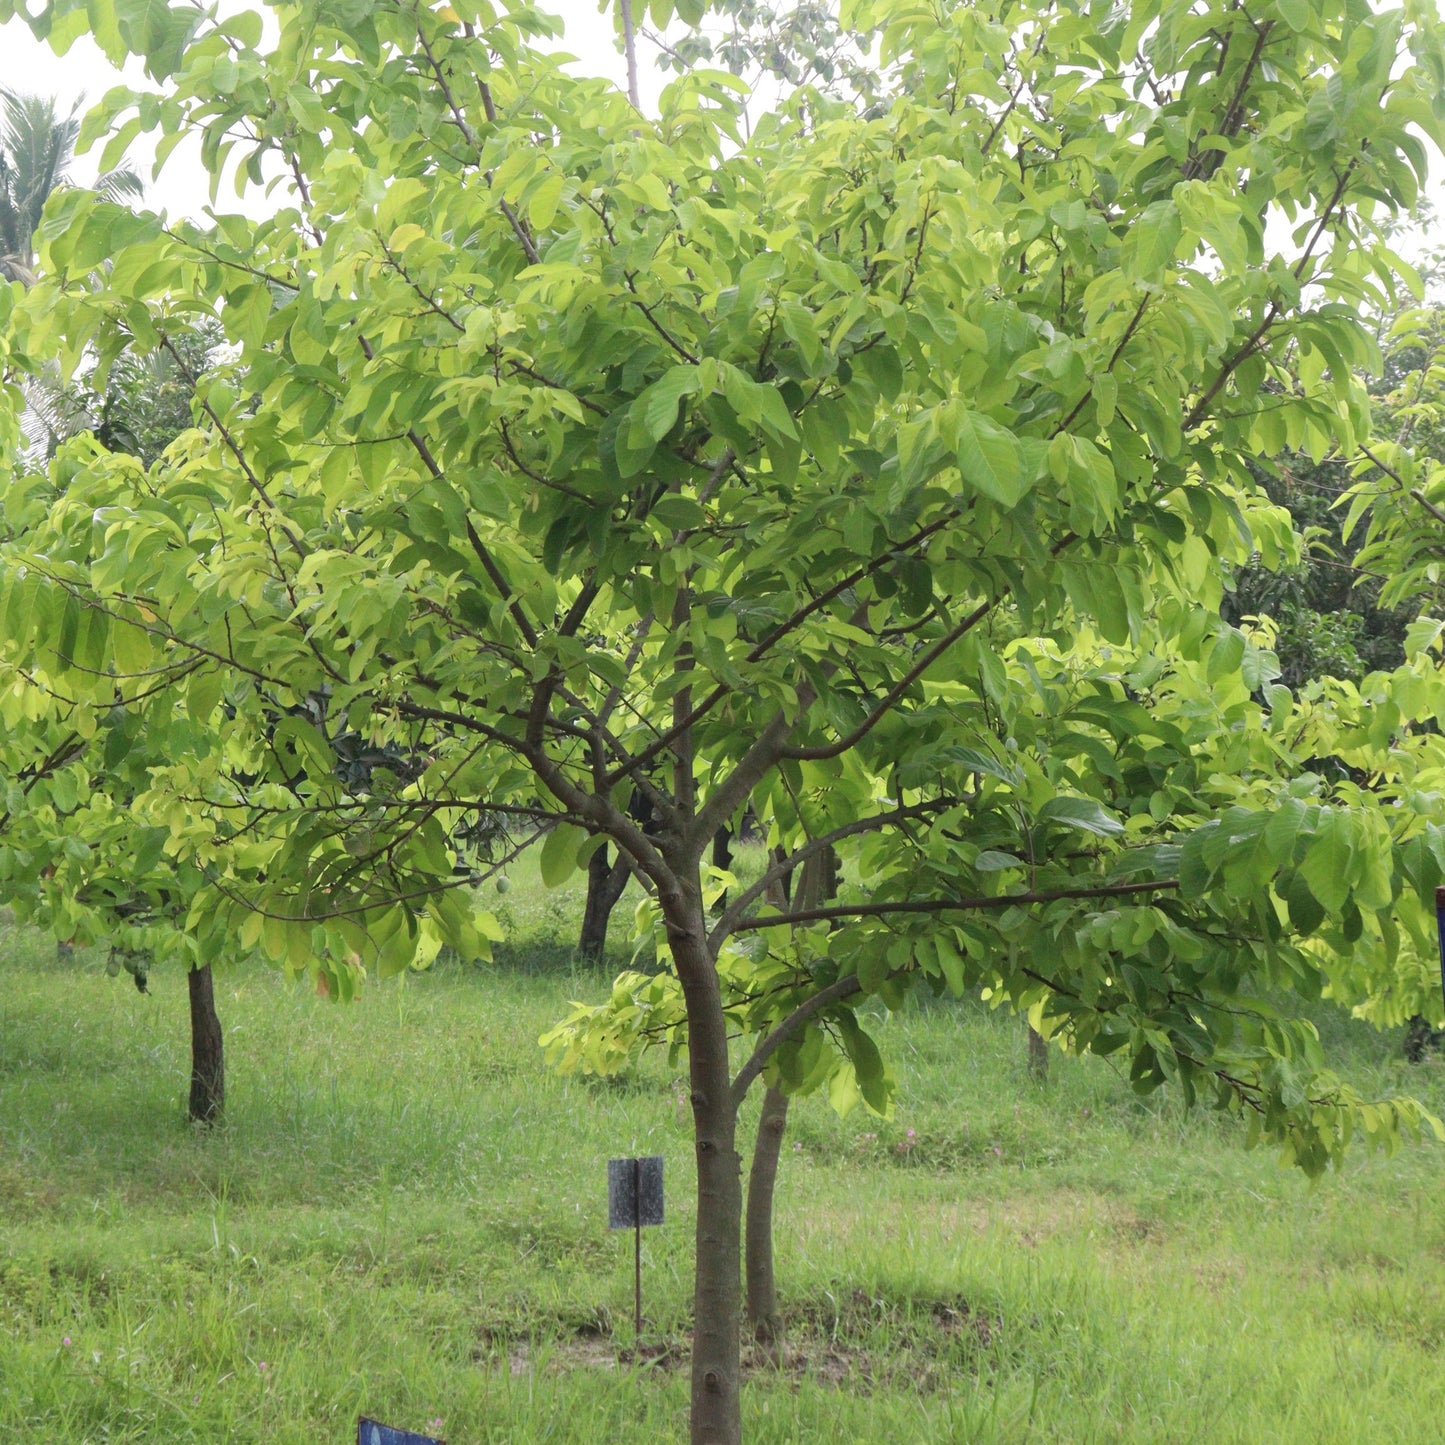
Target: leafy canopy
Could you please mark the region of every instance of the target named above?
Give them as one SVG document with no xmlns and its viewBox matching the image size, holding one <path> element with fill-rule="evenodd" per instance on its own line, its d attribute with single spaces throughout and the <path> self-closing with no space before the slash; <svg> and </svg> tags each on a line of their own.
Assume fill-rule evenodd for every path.
<svg viewBox="0 0 1445 1445">
<path fill-rule="evenodd" d="M 1361 6 L 1119 10 L 851 5 L 843 22 L 876 30 L 901 92 L 876 119 L 816 96 L 739 135 L 734 83 L 714 72 L 681 76 L 646 123 L 609 84 L 570 76 L 528 44 L 556 27 L 533 7 L 285 6 L 270 50 L 257 17 L 119 7 L 102 44 L 143 53 L 163 92 L 108 96 L 109 165 L 138 128 L 199 132 L 210 164 L 238 163 L 238 186 L 281 175 L 293 200 L 272 218 L 167 227 L 78 191 L 54 198 L 42 229 L 44 281 L 14 306 L 21 360 L 176 353 L 179 328 L 210 314 L 237 356 L 197 392 L 199 427 L 149 470 L 85 442 L 14 494 L 7 643 L 29 675 L 66 683 L 81 732 L 146 677 L 145 727 L 204 731 L 151 770 L 139 804 L 168 828 L 167 851 L 202 876 L 189 926 L 234 932 L 298 966 L 350 957 L 400 966 L 451 939 L 477 951 L 489 926 L 464 899 L 467 819 L 487 807 L 563 824 L 547 843 L 559 870 L 610 834 L 652 884 L 664 922 L 707 838 L 751 799 L 785 848 L 862 821 L 856 911 L 791 972 L 798 995 L 847 975 L 871 993 L 914 971 L 1042 1007 L 1079 1044 L 1129 1045 L 1140 1082 L 1203 1072 L 1297 1129 L 1308 1162 L 1340 1138 L 1255 1066 L 1311 1050 L 1255 1023 L 1236 1074 L 1240 989 L 1322 969 L 1293 939 L 1336 917 L 1355 937 L 1395 910 L 1412 880 L 1390 863 L 1386 827 L 1286 743 L 1267 655 L 1217 618 L 1221 559 L 1294 555 L 1289 521 L 1253 484 L 1248 457 L 1278 447 L 1353 450 L 1370 425 L 1357 370 L 1379 360 L 1356 309 L 1388 299 L 1396 271 L 1371 214 L 1414 199 L 1425 162 L 1415 128 L 1437 133 L 1439 57 L 1431 31 Z M 943 955 L 931 920 L 904 929 L 882 904 L 985 901 Z M 405 762 L 355 781 L 336 761 L 348 737 Z M 1069 939 L 1057 975 L 999 969 Z M 1148 948 L 1155 973 L 1131 984 L 1110 960 Z M 81 13 L 59 4 L 35 23 L 64 41 Z M 651 834 L 625 812 L 633 789 L 655 808 Z M 1275 251 L 1267 221 L 1293 217 L 1294 242 Z"/>
</svg>

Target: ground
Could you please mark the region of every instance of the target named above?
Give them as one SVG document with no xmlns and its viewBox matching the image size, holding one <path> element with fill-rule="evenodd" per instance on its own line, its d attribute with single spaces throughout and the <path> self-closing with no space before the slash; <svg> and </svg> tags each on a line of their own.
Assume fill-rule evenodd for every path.
<svg viewBox="0 0 1445 1445">
<path fill-rule="evenodd" d="M 454 962 L 336 1006 L 256 963 L 217 981 L 230 1070 L 227 1126 L 212 1132 L 185 1124 L 185 982 L 158 969 L 146 997 L 87 952 L 59 962 L 51 945 L 12 925 L 0 940 L 0 1437 L 26 1442 L 313 1445 L 354 1441 L 357 1414 L 471 1442 L 670 1440 L 684 1436 L 692 1213 L 689 1127 L 681 1071 L 660 1057 L 615 1083 L 561 1079 L 546 1071 L 535 1039 L 576 998 L 600 998 L 608 975 L 570 966 L 576 892 L 545 896 L 522 867 L 504 903 L 517 941 L 485 969 Z M 1445 1412 L 1445 1200 L 1437 1148 L 1358 1159 L 1315 1186 L 1243 1144 L 1229 1121 L 1182 1115 L 1167 1094 L 1141 1102 L 1105 1063 L 1055 1057 L 1048 1085 L 1030 1082 L 1023 1025 L 975 1006 L 932 1005 L 879 1024 L 901 1079 L 895 1119 L 836 1118 L 820 1099 L 794 1106 L 779 1185 L 778 1259 L 789 1337 L 781 1370 L 755 1360 L 744 1393 L 746 1439 L 764 1441 L 1326 1442 L 1434 1440 Z M 645 1338 L 633 1348 L 631 1236 L 606 1231 L 606 1159 L 638 1152 L 666 1157 L 668 1222 L 644 1236 Z M 1401 1062 L 1398 1037 L 1335 1022 L 1328 1031 L 1354 1077 L 1445 1105 L 1445 1069 Z"/>
</svg>

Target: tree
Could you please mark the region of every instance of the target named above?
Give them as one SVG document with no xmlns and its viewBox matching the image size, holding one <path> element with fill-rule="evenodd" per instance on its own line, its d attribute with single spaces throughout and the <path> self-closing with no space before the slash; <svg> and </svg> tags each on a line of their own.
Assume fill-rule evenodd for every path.
<svg viewBox="0 0 1445 1445">
<path fill-rule="evenodd" d="M 225 1108 L 224 1037 L 215 1006 L 211 963 L 233 949 L 199 951 L 181 930 L 196 876 L 165 857 L 163 827 L 139 828 L 128 805 L 176 741 L 170 716 L 143 726 L 149 689 L 143 679 L 119 679 L 109 699 L 77 700 L 45 670 L 16 665 L 13 657 L 0 662 L 6 737 L 0 763 L 8 789 L 0 826 L 0 890 L 21 917 L 52 930 L 65 951 L 75 941 L 109 943 L 111 972 L 128 971 L 143 992 L 156 961 L 178 959 L 186 967 L 191 1047 L 189 1118 L 215 1124 Z M 125 352 L 112 365 L 101 393 L 94 375 L 65 388 L 48 372 L 24 392 L 27 413 L 49 406 L 46 421 L 57 442 L 87 430 L 132 467 L 153 462 L 190 424 L 191 384 L 181 385 L 166 354 L 139 359 Z M 4 533 L 11 546 L 24 546 L 30 524 L 64 502 L 65 469 L 49 480 L 12 489 Z M 176 351 L 191 379 L 203 371 L 219 338 L 203 327 L 176 333 Z M 14 579 L 12 602 L 18 613 L 49 606 L 64 610 L 64 594 L 44 596 L 45 582 L 34 574 Z"/>
<path fill-rule="evenodd" d="M 79 104 L 64 118 L 58 112 L 54 100 L 0 89 L 0 280 L 28 284 L 33 280 L 34 234 L 39 225 L 46 200 L 56 190 L 69 184 L 76 146 L 80 133 Z M 33 442 L 51 445 L 80 428 L 85 423 L 72 395 L 54 385 L 50 374 L 33 377 L 26 386 L 28 434 Z M 118 168 L 101 175 L 94 185 L 98 193 L 111 200 L 140 199 L 144 189 L 139 177 L 126 168 Z"/>
<path fill-rule="evenodd" d="M 768 80 L 788 93 L 806 88 L 865 107 L 879 105 L 888 87 L 888 79 L 868 58 L 874 34 L 842 25 L 836 5 L 823 0 L 803 0 L 777 5 L 751 0 L 713 0 L 709 3 L 675 5 L 680 19 L 692 22 L 683 34 L 667 35 L 644 25 L 641 33 L 656 47 L 658 67 L 681 74 L 695 68 L 717 66 L 747 82 L 752 91 Z M 625 48 L 628 43 L 622 5 L 614 7 Z"/>
<path fill-rule="evenodd" d="M 116 146 L 141 127 L 199 135 L 209 164 L 238 161 L 243 184 L 289 177 L 293 203 L 268 220 L 167 227 L 76 193 L 51 200 L 42 229 L 44 277 L 9 317 L 12 365 L 161 349 L 198 309 L 223 324 L 239 360 L 198 390 L 205 429 L 143 476 L 99 449 L 62 451 L 66 497 L 3 560 L 3 646 L 111 707 L 120 673 L 152 679 L 156 728 L 183 714 L 196 724 L 134 802 L 198 879 L 185 926 L 198 941 L 235 937 L 345 989 L 364 965 L 401 968 L 448 942 L 481 947 L 461 829 L 484 809 L 543 821 L 542 872 L 558 880 L 608 845 L 643 877 L 686 1030 L 698 1184 L 692 1431 L 700 1442 L 739 1438 L 739 1104 L 759 1075 L 786 1092 L 818 1084 L 886 1107 L 887 1065 L 851 1007 L 861 994 L 898 1005 L 912 986 L 988 990 L 1080 1049 L 1124 1053 L 1137 1086 L 1203 1090 L 1311 1171 L 1337 1157 L 1354 1130 L 1387 1140 L 1423 1119 L 1411 1101 L 1365 1101 L 1324 1069 L 1313 1029 L 1257 1004 L 1261 989 L 1312 988 L 1351 968 L 1441 876 L 1422 818 L 1321 769 L 1284 728 L 1296 699 L 1269 682 L 1269 652 L 1218 616 L 1224 562 L 1296 556 L 1290 520 L 1261 493 L 1247 463 L 1279 427 L 1288 446 L 1357 445 L 1370 418 L 1353 370 L 1378 359 L 1356 304 L 1395 284 L 1371 216 L 1414 197 L 1425 160 L 1414 126 L 1440 136 L 1441 46 L 1426 20 L 1349 1 L 1129 5 L 849 3 L 843 24 L 877 31 L 898 95 L 876 118 L 817 94 L 760 120 L 745 144 L 727 77 L 684 75 L 649 120 L 606 83 L 568 76 L 528 41 L 555 28 L 530 7 L 301 0 L 266 47 L 258 17 L 118 6 L 96 36 L 111 55 L 141 54 L 161 93 L 107 98 Z M 854 882 L 835 902 L 750 915 L 760 895 L 741 892 L 710 922 L 706 850 L 750 803 L 783 853 L 762 888 L 838 846 Z M 7 602 L 23 569 L 66 601 L 12 624 Z M 386 758 L 363 789 L 334 760 L 343 728 Z M 57 0 L 29 20 L 62 44 L 87 22 L 84 6 Z M 727 979 L 738 979 L 751 1055 L 733 1072 Z M 1274 252 L 1265 221 L 1293 218 L 1296 241 Z M 1295 368 L 1306 344 L 1329 364 Z"/>
<path fill-rule="evenodd" d="M 34 263 L 33 236 L 39 225 L 46 200 L 57 189 L 69 183 L 75 147 L 80 131 L 79 104 L 67 115 L 62 117 L 51 99 L 0 89 L 0 279 L 29 281 Z M 109 200 L 139 199 L 144 191 L 140 178 L 128 169 L 109 170 L 95 181 L 95 190 Z"/>
</svg>

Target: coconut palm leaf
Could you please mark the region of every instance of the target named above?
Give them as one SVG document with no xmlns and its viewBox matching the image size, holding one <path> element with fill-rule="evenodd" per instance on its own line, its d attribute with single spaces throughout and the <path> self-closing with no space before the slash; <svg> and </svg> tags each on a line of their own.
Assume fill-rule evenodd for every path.
<svg viewBox="0 0 1445 1445">
<path fill-rule="evenodd" d="M 27 284 L 32 283 L 35 258 L 33 236 L 39 225 L 46 199 L 54 190 L 71 183 L 70 174 L 79 133 L 82 101 L 62 116 L 54 100 L 0 88 L 0 275 Z M 107 200 L 139 199 L 144 185 L 136 173 L 121 167 L 100 177 L 93 188 Z"/>
</svg>

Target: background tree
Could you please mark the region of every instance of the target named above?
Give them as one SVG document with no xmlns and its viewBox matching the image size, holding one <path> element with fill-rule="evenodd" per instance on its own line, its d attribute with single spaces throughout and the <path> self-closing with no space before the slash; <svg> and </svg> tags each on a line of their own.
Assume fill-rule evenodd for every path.
<svg viewBox="0 0 1445 1445">
<path fill-rule="evenodd" d="M 694 0 L 693 4 L 650 6 L 645 13 L 661 15 L 660 29 L 643 23 L 640 34 L 655 47 L 659 68 L 681 74 L 696 68 L 718 67 L 745 81 L 751 89 L 774 89 L 785 94 L 807 89 L 866 108 L 880 104 L 890 81 L 870 56 L 875 30 L 843 25 L 838 6 L 823 0 L 797 0 L 793 3 L 772 4 L 755 0 Z M 679 33 L 664 28 L 672 8 L 687 27 Z M 621 5 L 613 7 L 621 27 Z"/>
<path fill-rule="evenodd" d="M 33 236 L 38 229 L 46 200 L 58 188 L 71 184 L 75 148 L 80 133 L 82 101 L 63 116 L 52 99 L 0 89 L 0 278 L 28 282 L 33 279 L 34 253 Z M 107 169 L 94 183 L 94 189 L 109 201 L 139 200 L 144 190 L 140 178 L 127 168 Z"/>
<path fill-rule="evenodd" d="M 222 1116 L 225 1093 L 224 1035 L 214 1002 L 213 947 L 199 953 L 182 929 L 196 878 L 165 858 L 164 829 L 139 827 L 128 806 L 148 779 L 148 769 L 177 745 L 171 719 L 144 718 L 149 689 L 144 679 L 119 677 L 110 696 L 81 700 L 52 671 L 3 662 L 7 739 L 0 760 L 8 795 L 0 830 L 0 890 L 20 916 L 54 932 L 63 953 L 76 941 L 109 946 L 111 972 L 127 971 L 142 992 L 157 961 L 181 961 L 187 976 L 191 1053 L 188 1117 L 210 1125 Z M 132 466 L 152 464 L 192 423 L 191 399 L 219 339 L 218 330 L 204 326 L 177 331 L 174 353 L 120 354 L 102 377 L 93 369 L 67 387 L 49 368 L 24 389 L 27 416 L 41 416 L 55 446 L 86 431 Z M 24 546 L 29 526 L 63 500 L 66 467 L 37 487 L 23 482 L 11 490 L 4 537 L 11 546 Z M 64 594 L 49 593 L 38 574 L 18 579 L 11 599 L 17 613 L 65 607 Z"/>
</svg>

